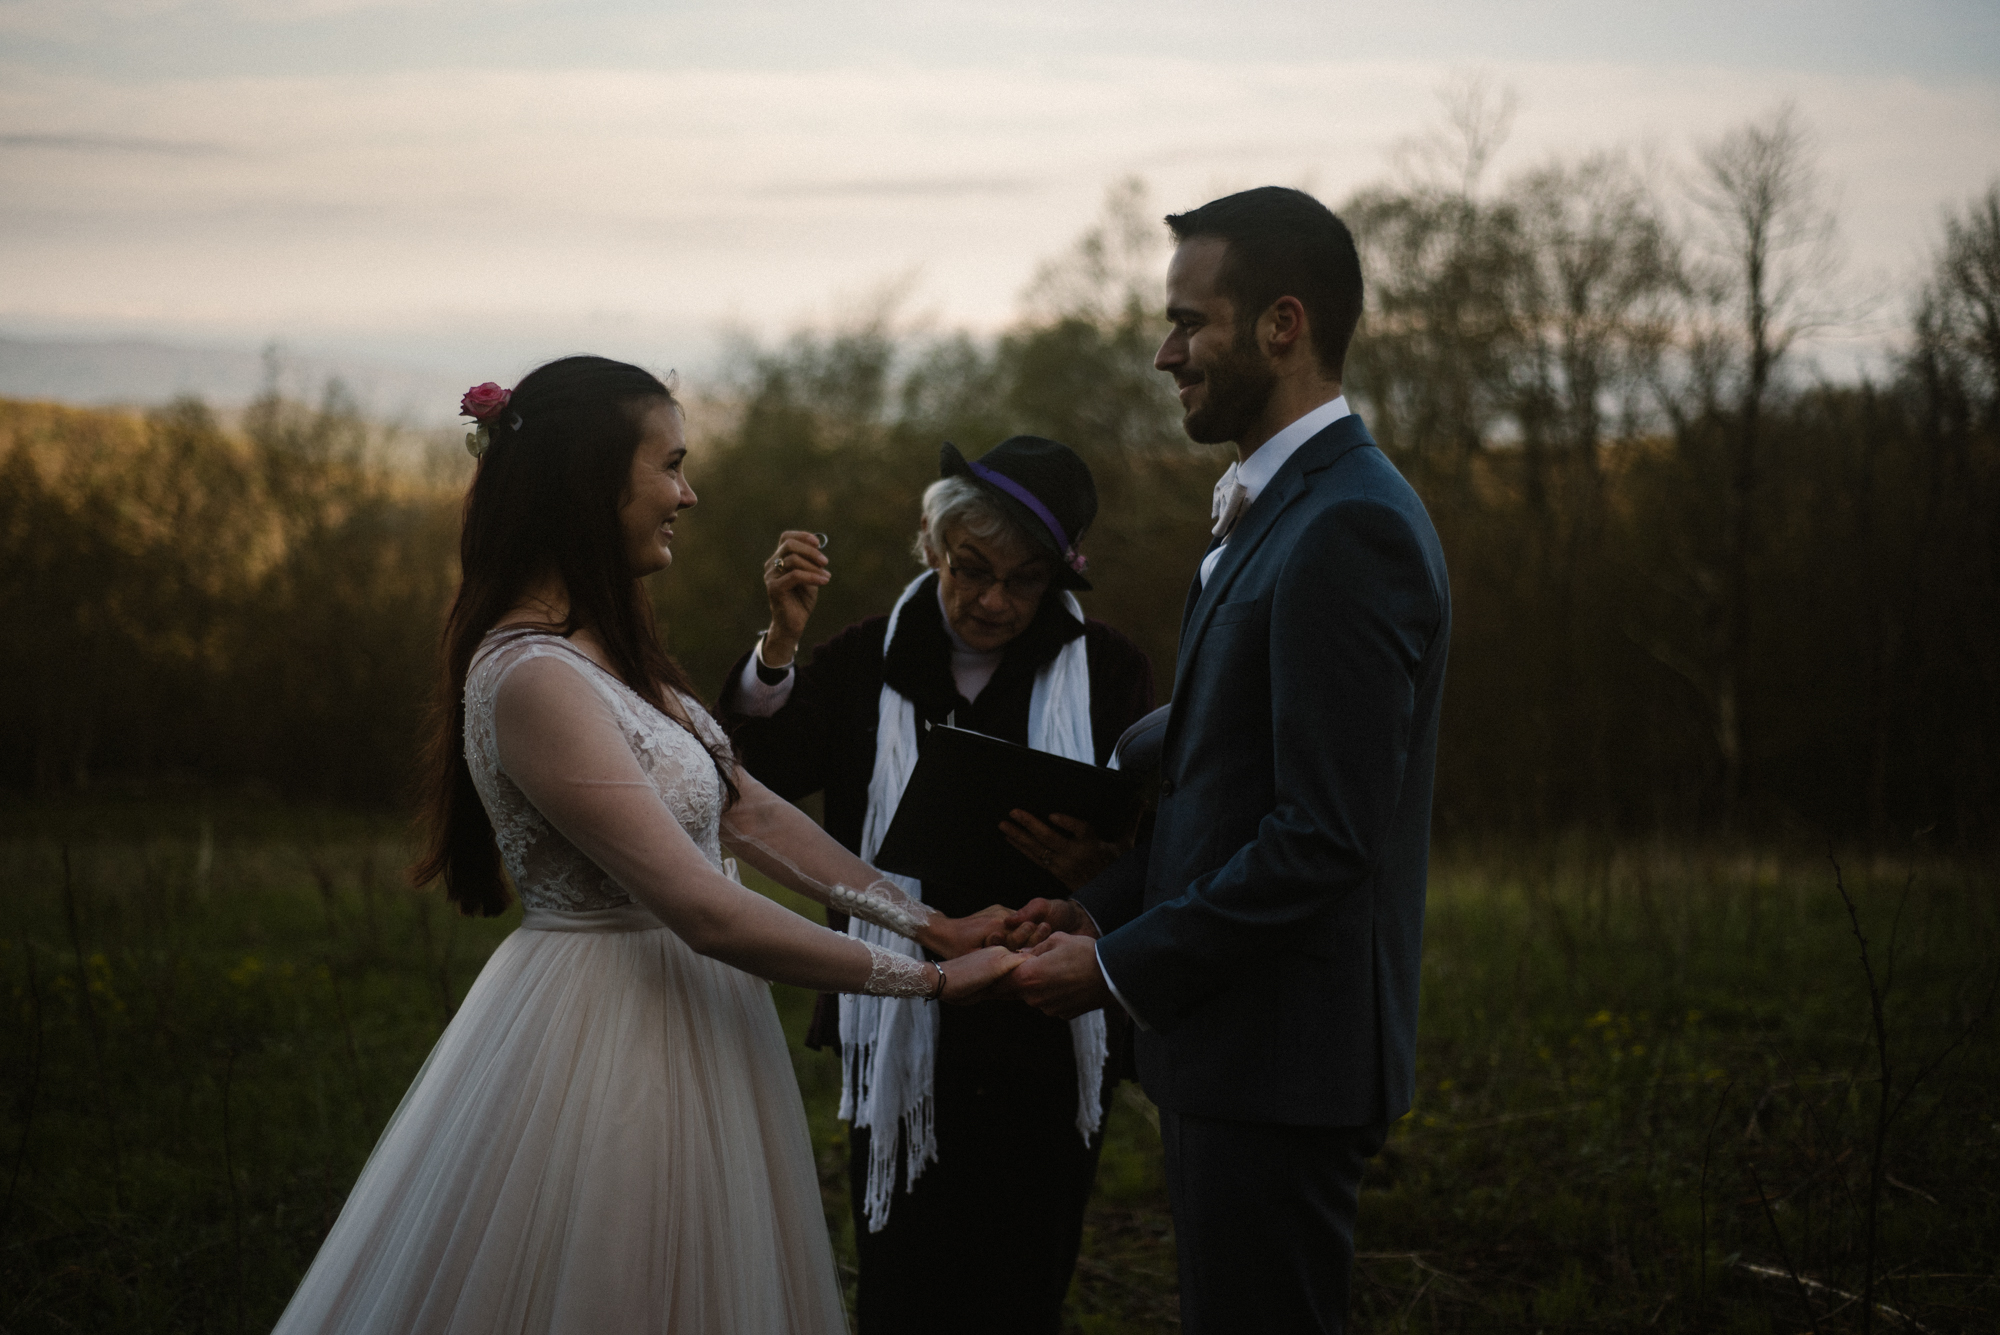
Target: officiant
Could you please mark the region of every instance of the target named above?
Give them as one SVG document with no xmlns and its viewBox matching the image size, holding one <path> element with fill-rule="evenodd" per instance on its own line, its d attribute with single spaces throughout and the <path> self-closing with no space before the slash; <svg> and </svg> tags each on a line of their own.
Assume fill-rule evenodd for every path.
<svg viewBox="0 0 2000 1335">
<path fill-rule="evenodd" d="M 923 495 L 914 554 L 925 568 L 887 612 L 851 625 L 795 662 L 818 592 L 832 577 L 825 535 L 788 530 L 763 568 L 771 625 L 728 677 L 717 708 L 751 774 L 791 801 L 822 791 L 826 830 L 866 860 L 879 848 L 927 726 L 950 725 L 1102 765 L 1122 732 L 1153 707 L 1153 683 L 1147 657 L 1112 626 L 1084 617 L 1073 593 L 1091 589 L 1079 546 L 1099 507 L 1089 466 L 1069 447 L 1041 437 L 1013 436 L 971 461 L 949 442 L 941 446 L 940 477 Z M 809 1046 L 839 1043 L 846 1075 L 842 1114 L 851 1118 L 850 1171 L 860 1269 L 858 1318 L 862 1335 L 937 1331 L 944 1312 L 958 1331 L 1055 1332 L 1074 1267 L 1111 1084 L 1106 1057 L 1119 1038 L 1102 1010 L 1065 1023 L 1010 999 L 967 1008 L 838 1003 L 829 995 L 816 1008 Z M 1006 830 L 1015 847 L 1071 886 L 1080 886 L 1118 854 L 1118 834 L 1058 815 L 1045 824 L 1028 816 Z M 948 885 L 923 883 L 923 900 L 951 917 L 989 907 Z"/>
</svg>

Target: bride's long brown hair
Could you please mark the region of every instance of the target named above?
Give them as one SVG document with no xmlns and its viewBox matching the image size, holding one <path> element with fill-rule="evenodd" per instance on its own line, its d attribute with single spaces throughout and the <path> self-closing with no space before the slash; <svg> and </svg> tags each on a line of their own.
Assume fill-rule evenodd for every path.
<svg viewBox="0 0 2000 1335">
<path fill-rule="evenodd" d="M 505 911 L 510 899 L 494 835 L 464 754 L 464 685 L 479 642 L 533 584 L 551 575 L 560 578 L 570 600 L 567 619 L 546 629 L 566 637 L 587 626 L 596 635 L 621 681 L 701 741 L 674 693 L 694 693 L 686 672 L 661 648 L 650 601 L 629 563 L 619 517 L 646 408 L 662 403 L 679 408 L 667 384 L 641 368 L 599 357 L 574 355 L 545 364 L 522 378 L 500 416 L 489 424 L 489 440 L 464 503 L 460 548 L 461 580 L 442 638 L 443 662 L 427 740 L 421 797 L 426 826 L 426 851 L 409 871 L 417 886 L 443 878 L 447 896 L 467 915 L 492 916 Z M 733 756 L 705 741 L 730 800 L 736 797 Z"/>
</svg>

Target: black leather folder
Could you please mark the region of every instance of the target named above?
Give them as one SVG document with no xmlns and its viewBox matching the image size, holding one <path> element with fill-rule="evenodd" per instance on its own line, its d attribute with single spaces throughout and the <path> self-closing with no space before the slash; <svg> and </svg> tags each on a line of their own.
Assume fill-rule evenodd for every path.
<svg viewBox="0 0 2000 1335">
<path fill-rule="evenodd" d="M 943 726 L 931 728 L 922 740 L 920 757 L 874 862 L 881 869 L 953 889 L 961 895 L 1018 907 L 1037 895 L 1060 897 L 1070 893 L 1055 876 L 1014 849 L 1000 832 L 999 825 L 1016 808 L 1045 819 L 1055 812 L 1085 820 L 1109 837 L 1131 818 L 1139 797 L 1137 785 L 1121 772 L 1079 762 L 961 729 Z"/>
</svg>

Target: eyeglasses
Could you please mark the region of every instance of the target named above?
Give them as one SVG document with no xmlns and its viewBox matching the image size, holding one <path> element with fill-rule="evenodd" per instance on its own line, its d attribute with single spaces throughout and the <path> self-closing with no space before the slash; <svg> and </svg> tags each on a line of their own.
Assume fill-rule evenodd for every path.
<svg viewBox="0 0 2000 1335">
<path fill-rule="evenodd" d="M 943 559 L 956 580 L 976 599 L 998 584 L 1009 599 L 1025 602 L 1037 599 L 1046 591 L 1052 581 L 1048 574 L 1030 576 L 1015 574 L 1001 581 L 991 570 L 981 566 L 960 564 L 948 550 Z"/>
</svg>

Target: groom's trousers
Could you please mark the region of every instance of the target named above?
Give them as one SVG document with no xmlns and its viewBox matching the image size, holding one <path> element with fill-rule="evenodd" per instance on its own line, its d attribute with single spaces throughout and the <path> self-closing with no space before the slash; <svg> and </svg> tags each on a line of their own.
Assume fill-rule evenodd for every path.
<svg viewBox="0 0 2000 1335">
<path fill-rule="evenodd" d="M 1160 1110 L 1166 1176 L 1176 1234 L 1183 1335 L 1334 1335 L 1345 1330 L 1358 1191 L 1366 1161 L 1382 1147 L 1386 1129 L 1381 1123 L 1355 1128 L 1303 1127 L 1228 1121 Z"/>
</svg>

